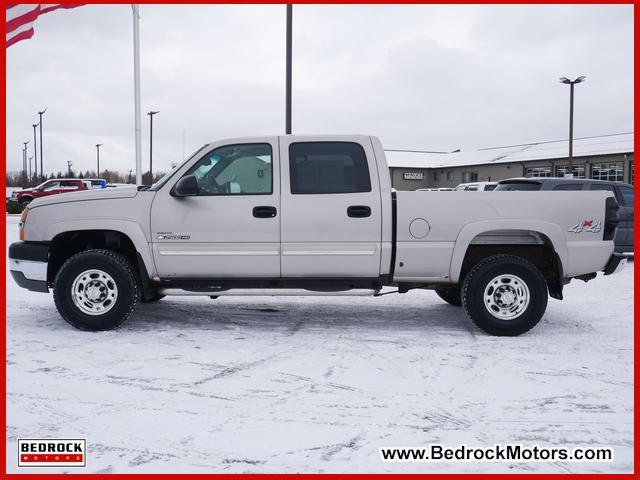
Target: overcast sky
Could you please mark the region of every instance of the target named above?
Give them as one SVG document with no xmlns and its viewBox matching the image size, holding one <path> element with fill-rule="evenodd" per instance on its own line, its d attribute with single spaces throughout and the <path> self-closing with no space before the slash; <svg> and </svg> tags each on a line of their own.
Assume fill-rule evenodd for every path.
<svg viewBox="0 0 640 480">
<path fill-rule="evenodd" d="M 569 87 L 558 83 L 558 77 L 587 75 L 587 81 L 576 87 L 575 131 L 576 137 L 633 131 L 633 5 L 518 6 L 296 5 L 294 11 L 293 133 L 365 133 L 379 136 L 387 148 L 445 150 L 567 138 Z M 184 130 L 186 154 L 210 140 L 234 136 L 284 133 L 285 6 L 142 5 L 140 23 L 143 126 L 143 163 L 148 166 L 148 109 L 161 110 L 154 120 L 154 170 L 165 169 L 182 158 Z M 100 167 L 125 171 L 134 168 L 132 25 L 130 5 L 91 5 L 44 14 L 35 24 L 36 35 L 7 49 L 7 169 L 18 170 L 22 166 L 21 142 L 32 139 L 38 111 L 47 106 L 44 123 L 45 170 L 64 171 L 70 159 L 76 168 L 95 169 L 95 143 L 103 143 Z"/>
</svg>

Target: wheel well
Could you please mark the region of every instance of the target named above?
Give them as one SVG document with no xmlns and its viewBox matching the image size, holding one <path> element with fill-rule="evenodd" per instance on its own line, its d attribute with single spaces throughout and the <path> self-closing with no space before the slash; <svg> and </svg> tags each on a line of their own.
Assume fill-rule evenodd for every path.
<svg viewBox="0 0 640 480">
<path fill-rule="evenodd" d="M 539 232 L 522 230 L 505 231 L 501 229 L 480 234 L 473 239 L 465 254 L 460 275 L 461 283 L 473 266 L 485 258 L 498 254 L 509 254 L 521 257 L 529 261 L 539 269 L 547 282 L 550 295 L 555 298 L 562 299 L 563 275 L 561 262 L 549 238 Z"/>
<path fill-rule="evenodd" d="M 129 237 L 121 232 L 109 230 L 81 230 L 61 233 L 54 238 L 51 243 L 47 278 L 48 282 L 53 282 L 58 271 L 67 259 L 80 252 L 90 249 L 107 249 L 121 254 L 129 261 L 137 272 L 139 267 L 137 251 L 133 243 Z"/>
</svg>

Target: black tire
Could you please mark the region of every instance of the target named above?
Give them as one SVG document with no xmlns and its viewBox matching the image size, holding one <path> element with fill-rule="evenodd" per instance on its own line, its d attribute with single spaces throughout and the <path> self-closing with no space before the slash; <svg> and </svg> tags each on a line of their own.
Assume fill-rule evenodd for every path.
<svg viewBox="0 0 640 480">
<path fill-rule="evenodd" d="M 155 293 L 154 295 L 147 299 L 144 298 L 144 294 L 141 298 L 141 303 L 153 303 L 158 301 L 164 298 L 166 296 L 162 294 Z"/>
<path fill-rule="evenodd" d="M 464 282 L 462 293 L 463 306 L 468 317 L 481 329 L 487 333 L 498 336 L 516 336 L 526 332 L 535 326 L 540 320 L 545 312 L 548 300 L 547 284 L 542 274 L 535 265 L 520 257 L 512 255 L 495 255 L 482 260 L 469 272 Z M 511 319 L 500 318 L 501 315 L 514 315 Z M 526 290 L 528 289 L 528 305 Z M 517 309 L 523 309 L 520 313 Z M 503 302 L 506 297 L 507 303 Z"/>
<path fill-rule="evenodd" d="M 435 291 L 438 296 L 446 302 L 454 306 L 458 307 L 462 306 L 461 291 L 461 286 L 458 285 L 451 288 L 441 289 L 436 289 Z"/>
<path fill-rule="evenodd" d="M 63 264 L 56 276 L 54 286 L 54 301 L 60 315 L 71 325 L 81 330 L 90 331 L 100 331 L 114 329 L 123 323 L 133 312 L 139 297 L 137 278 L 131 265 L 122 255 L 108 250 L 87 250 L 71 257 Z M 80 282 L 76 287 L 79 292 L 88 291 L 92 281 L 98 282 L 92 292 L 102 292 L 103 288 L 99 282 L 104 281 L 105 300 L 101 302 L 93 302 L 89 300 L 89 293 L 84 301 L 78 301 L 84 308 L 89 309 L 97 305 L 100 309 L 104 305 L 105 313 L 88 314 L 79 307 L 74 300 L 78 295 L 72 295 L 72 287 L 76 281 Z M 101 279 L 99 274 L 91 274 L 85 277 L 81 277 L 82 273 L 91 270 L 98 270 L 106 280 Z M 114 293 L 114 301 L 109 303 L 108 294 L 114 285 L 118 289 Z"/>
<path fill-rule="evenodd" d="M 24 197 L 20 199 L 18 203 L 22 206 L 25 207 L 31 203 L 33 199 L 30 197 Z"/>
</svg>

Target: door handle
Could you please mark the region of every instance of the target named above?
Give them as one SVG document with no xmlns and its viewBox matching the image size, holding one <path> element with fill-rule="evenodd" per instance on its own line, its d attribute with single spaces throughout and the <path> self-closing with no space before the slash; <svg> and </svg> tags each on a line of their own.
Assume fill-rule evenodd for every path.
<svg viewBox="0 0 640 480">
<path fill-rule="evenodd" d="M 367 206 L 357 205 L 355 206 L 349 206 L 347 209 L 347 215 L 352 218 L 363 218 L 371 216 L 371 208 Z"/>
<path fill-rule="evenodd" d="M 270 206 L 257 206 L 253 208 L 253 216 L 257 218 L 272 218 L 277 215 L 277 211 L 276 207 Z"/>
</svg>

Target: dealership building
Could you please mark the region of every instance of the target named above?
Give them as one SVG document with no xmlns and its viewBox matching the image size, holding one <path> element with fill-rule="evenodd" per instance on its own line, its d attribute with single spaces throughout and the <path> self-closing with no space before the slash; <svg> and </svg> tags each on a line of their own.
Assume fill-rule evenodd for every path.
<svg viewBox="0 0 640 480">
<path fill-rule="evenodd" d="M 385 151 L 390 169 L 393 187 L 399 190 L 414 190 L 422 188 L 431 188 L 454 187 L 462 183 L 482 181 L 495 181 L 517 177 L 561 177 L 569 173 L 568 157 L 569 143 L 566 139 L 559 141 L 547 141 L 498 147 L 462 150 L 449 153 L 435 153 L 393 150 Z M 585 178 L 633 183 L 634 179 L 634 133 L 623 133 L 589 137 L 575 138 L 573 144 L 572 174 L 574 178 Z"/>
</svg>

